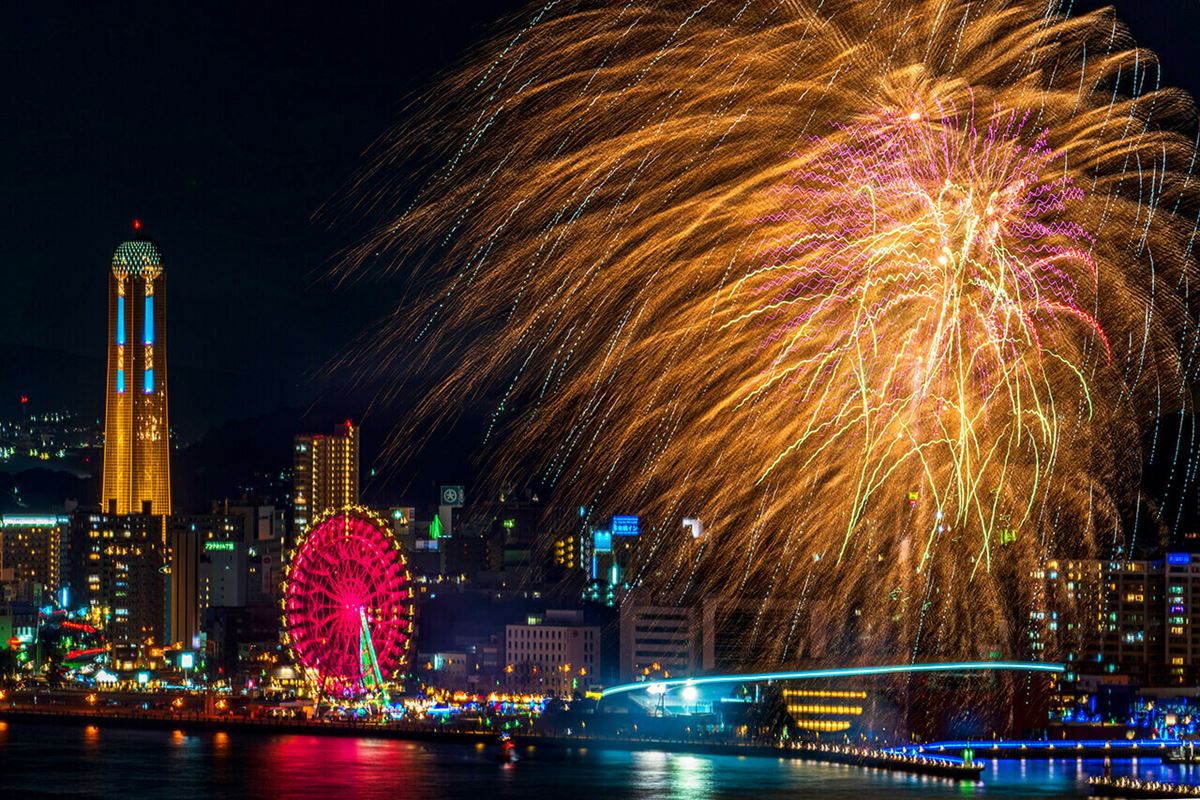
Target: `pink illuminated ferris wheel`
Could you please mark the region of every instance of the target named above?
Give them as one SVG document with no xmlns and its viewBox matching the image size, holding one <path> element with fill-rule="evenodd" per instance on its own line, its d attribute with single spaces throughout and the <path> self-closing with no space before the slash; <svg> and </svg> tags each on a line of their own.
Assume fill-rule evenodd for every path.
<svg viewBox="0 0 1200 800">
<path fill-rule="evenodd" d="M 284 582 L 284 635 L 295 663 L 324 697 L 347 699 L 386 695 L 385 685 L 403 674 L 413 633 L 413 599 L 410 577 L 400 545 L 385 522 L 365 508 L 349 507 L 321 516 L 300 536 L 289 561 Z"/>
</svg>

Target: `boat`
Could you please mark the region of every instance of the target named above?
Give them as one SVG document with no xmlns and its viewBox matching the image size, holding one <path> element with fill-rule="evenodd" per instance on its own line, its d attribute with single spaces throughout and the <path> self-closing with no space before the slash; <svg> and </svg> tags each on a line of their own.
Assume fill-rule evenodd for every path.
<svg viewBox="0 0 1200 800">
<path fill-rule="evenodd" d="M 499 738 L 500 748 L 497 754 L 497 759 L 500 763 L 507 764 L 515 763 L 520 759 L 516 751 L 516 746 L 511 737 L 506 733 L 502 733 Z"/>
</svg>

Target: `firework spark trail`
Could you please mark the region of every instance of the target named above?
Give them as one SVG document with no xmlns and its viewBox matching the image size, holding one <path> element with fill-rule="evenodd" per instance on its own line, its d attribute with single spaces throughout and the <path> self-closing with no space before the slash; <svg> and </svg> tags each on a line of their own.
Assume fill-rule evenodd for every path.
<svg viewBox="0 0 1200 800">
<path fill-rule="evenodd" d="M 1196 327 L 1190 300 L 1197 201 L 1194 141 L 1177 133 L 1195 117 L 1189 97 L 1158 86 L 1154 56 L 1136 49 L 1110 11 L 1067 19 L 1033 0 L 743 1 L 541 6 L 438 88 L 419 123 L 399 130 L 358 192 L 373 203 L 394 193 L 395 209 L 352 257 L 350 268 L 413 272 L 429 299 L 406 305 L 356 365 L 367 370 L 402 359 L 436 380 L 394 440 L 403 451 L 463 404 L 497 396 L 491 476 L 498 482 L 536 474 L 554 484 L 556 500 L 594 513 L 639 512 L 647 522 L 640 581 L 665 599 L 737 594 L 759 603 L 765 653 L 812 662 L 830 654 L 972 657 L 997 649 L 1019 656 L 1037 589 L 1029 577 L 1047 557 L 1092 555 L 1126 515 L 1145 516 L 1138 490 L 1141 440 L 1160 416 L 1190 410 Z M 415 198 L 395 164 L 433 163 Z M 678 527 L 682 515 L 703 517 L 707 540 L 693 544 Z M 1195 479 L 1191 442 L 1177 455 L 1179 483 Z"/>
</svg>

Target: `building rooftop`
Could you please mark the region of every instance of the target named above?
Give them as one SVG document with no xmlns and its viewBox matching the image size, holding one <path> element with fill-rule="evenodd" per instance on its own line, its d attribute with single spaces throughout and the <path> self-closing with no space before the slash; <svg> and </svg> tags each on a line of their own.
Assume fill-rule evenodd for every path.
<svg viewBox="0 0 1200 800">
<path fill-rule="evenodd" d="M 157 276 L 162 270 L 162 261 L 161 254 L 156 244 L 148 239 L 134 239 L 121 244 L 114 253 L 112 263 L 113 273 L 119 277 L 138 276 L 144 275 Z"/>
</svg>

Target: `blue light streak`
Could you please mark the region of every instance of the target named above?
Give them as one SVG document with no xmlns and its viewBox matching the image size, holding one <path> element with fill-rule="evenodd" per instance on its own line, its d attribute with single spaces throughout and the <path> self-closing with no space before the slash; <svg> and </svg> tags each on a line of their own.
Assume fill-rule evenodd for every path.
<svg viewBox="0 0 1200 800">
<path fill-rule="evenodd" d="M 984 671 L 1011 671 L 1057 673 L 1065 672 L 1065 665 L 1038 662 L 995 661 L 975 661 L 971 662 L 951 662 L 822 669 L 784 672 L 714 675 L 691 678 L 675 678 L 658 681 L 647 681 L 616 685 L 602 691 L 601 698 L 648 688 L 652 686 L 659 687 L 664 691 L 678 686 L 700 686 L 718 684 L 735 684 L 790 680 L 853 677 L 913 673 Z"/>
<path fill-rule="evenodd" d="M 985 741 L 942 741 L 919 745 L 890 748 L 888 752 L 915 754 L 939 753 L 944 750 L 956 751 L 968 747 L 981 751 L 994 750 L 998 751 L 1011 750 L 1052 751 L 1084 749 L 1130 750 L 1170 748 L 1180 746 L 1181 739 L 1114 739 L 1110 740 L 1010 740 L 989 742 Z"/>
</svg>

